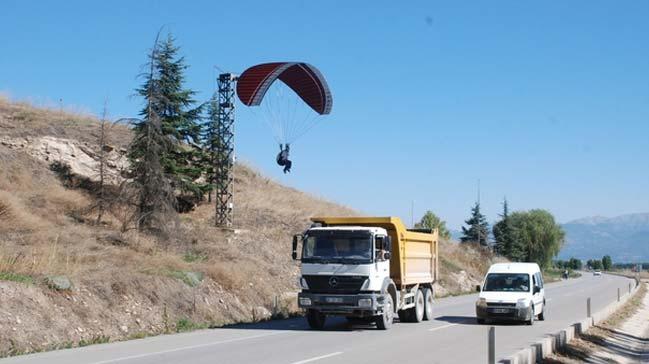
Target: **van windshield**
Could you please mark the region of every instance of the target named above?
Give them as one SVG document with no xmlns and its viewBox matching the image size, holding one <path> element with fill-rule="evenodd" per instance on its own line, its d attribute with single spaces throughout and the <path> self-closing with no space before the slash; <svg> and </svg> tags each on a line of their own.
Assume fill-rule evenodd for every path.
<svg viewBox="0 0 649 364">
<path fill-rule="evenodd" d="M 530 279 L 529 274 L 507 273 L 489 273 L 487 276 L 483 291 L 503 291 L 522 292 L 526 292 L 530 290 Z"/>
</svg>

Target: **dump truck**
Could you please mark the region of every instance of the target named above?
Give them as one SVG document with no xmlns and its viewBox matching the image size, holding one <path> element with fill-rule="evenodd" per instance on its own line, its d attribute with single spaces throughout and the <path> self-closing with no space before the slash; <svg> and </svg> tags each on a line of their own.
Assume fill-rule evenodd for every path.
<svg viewBox="0 0 649 364">
<path fill-rule="evenodd" d="M 292 258 L 301 262 L 300 291 L 298 295 L 298 306 L 306 310 L 306 318 L 310 327 L 323 330 L 327 316 L 345 316 L 351 321 L 374 322 L 379 329 L 386 330 L 392 326 L 394 317 L 398 315 L 400 321 L 415 322 L 432 319 L 434 296 L 433 285 L 438 277 L 438 231 L 427 229 L 407 229 L 398 217 L 314 217 L 310 228 L 303 233 L 293 236 Z M 300 255 L 297 250 L 301 244 Z"/>
</svg>

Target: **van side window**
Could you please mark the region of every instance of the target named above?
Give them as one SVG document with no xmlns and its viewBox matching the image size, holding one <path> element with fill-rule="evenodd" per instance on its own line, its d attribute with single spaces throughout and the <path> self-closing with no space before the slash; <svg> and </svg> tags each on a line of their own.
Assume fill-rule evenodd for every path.
<svg viewBox="0 0 649 364">
<path fill-rule="evenodd" d="M 536 272 L 533 276 L 533 283 L 532 287 L 536 287 L 538 285 L 537 282 L 538 282 L 537 280 L 537 276 Z"/>
<path fill-rule="evenodd" d="M 541 273 L 539 271 L 538 276 L 539 274 L 539 279 L 541 288 L 545 287 L 544 286 L 544 281 Z"/>
</svg>

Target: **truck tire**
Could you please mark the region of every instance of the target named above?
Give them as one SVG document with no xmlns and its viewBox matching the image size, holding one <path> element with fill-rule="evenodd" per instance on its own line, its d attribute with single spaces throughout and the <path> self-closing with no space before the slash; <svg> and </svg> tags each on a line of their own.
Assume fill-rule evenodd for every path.
<svg viewBox="0 0 649 364">
<path fill-rule="evenodd" d="M 405 310 L 405 314 L 408 322 L 415 322 L 417 323 L 422 321 L 424 316 L 425 306 L 424 294 L 423 294 L 422 290 L 418 289 L 416 293 L 414 298 L 415 302 L 415 306 Z"/>
<path fill-rule="evenodd" d="M 309 325 L 312 329 L 322 330 L 324 328 L 326 320 L 326 315 L 319 312 L 319 311 L 312 309 L 308 309 L 306 317 Z"/>
<path fill-rule="evenodd" d="M 429 321 L 429 320 L 433 320 L 433 308 L 434 300 L 433 293 L 432 289 L 426 287 L 423 291 L 425 306 L 423 319 Z"/>
<path fill-rule="evenodd" d="M 419 289 L 416 294 L 415 297 L 415 301 L 414 314 L 413 321 L 416 322 L 420 322 L 423 320 L 425 308 L 425 304 L 424 295 L 421 289 Z"/>
<path fill-rule="evenodd" d="M 390 294 L 386 294 L 384 300 L 383 314 L 374 318 L 378 329 L 385 330 L 389 329 L 392 325 L 394 317 L 394 305 L 392 297 Z"/>
</svg>

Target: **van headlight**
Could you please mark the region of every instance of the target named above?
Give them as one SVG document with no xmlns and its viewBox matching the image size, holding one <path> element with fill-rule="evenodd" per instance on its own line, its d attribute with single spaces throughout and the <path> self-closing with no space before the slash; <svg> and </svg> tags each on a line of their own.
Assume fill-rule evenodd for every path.
<svg viewBox="0 0 649 364">
<path fill-rule="evenodd" d="M 299 283 L 301 288 L 307 290 L 309 289 L 309 287 L 305 278 L 304 277 L 300 277 Z"/>
<path fill-rule="evenodd" d="M 372 300 L 373 299 L 369 298 L 358 299 L 358 306 L 367 308 L 372 307 Z"/>
<path fill-rule="evenodd" d="M 299 302 L 300 306 L 311 306 L 312 303 L 310 298 L 306 297 L 301 297 L 300 299 L 299 297 Z"/>
<path fill-rule="evenodd" d="M 520 308 L 527 308 L 529 305 L 529 301 L 527 299 L 523 298 L 517 301 L 516 306 Z"/>
<path fill-rule="evenodd" d="M 480 298 L 476 301 L 476 305 L 480 307 L 485 307 L 487 306 L 487 302 L 485 298 Z"/>
</svg>

